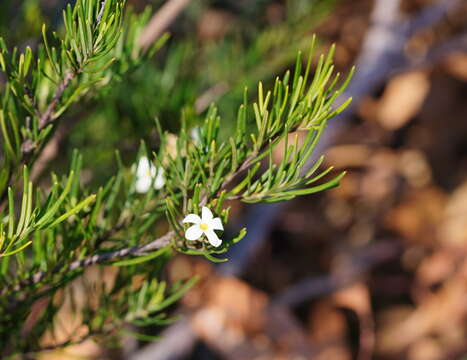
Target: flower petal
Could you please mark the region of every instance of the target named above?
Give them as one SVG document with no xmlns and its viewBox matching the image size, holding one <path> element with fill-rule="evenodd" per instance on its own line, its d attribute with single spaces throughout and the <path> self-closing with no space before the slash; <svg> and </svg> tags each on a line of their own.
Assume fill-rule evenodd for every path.
<svg viewBox="0 0 467 360">
<path fill-rule="evenodd" d="M 139 159 L 139 160 L 136 172 L 137 176 L 140 177 L 145 176 L 150 169 L 150 164 L 148 158 L 145 156 L 144 156 Z"/>
<path fill-rule="evenodd" d="M 160 167 L 158 168 L 157 169 L 157 175 L 155 176 L 154 183 L 154 188 L 157 190 L 161 189 L 165 184 L 164 169 Z"/>
<path fill-rule="evenodd" d="M 189 214 L 183 219 L 183 223 L 190 223 L 199 224 L 201 223 L 201 219 L 198 215 L 194 214 Z"/>
<path fill-rule="evenodd" d="M 202 221 L 206 223 L 208 223 L 213 219 L 213 215 L 210 209 L 204 206 L 202 208 Z"/>
<path fill-rule="evenodd" d="M 199 225 L 193 225 L 186 230 L 185 234 L 185 238 L 188 240 L 192 241 L 197 240 L 202 236 L 203 232 L 200 227 Z"/>
<path fill-rule="evenodd" d="M 222 241 L 213 230 L 208 230 L 204 232 L 209 242 L 212 246 L 217 247 L 221 245 L 222 243 Z"/>
<path fill-rule="evenodd" d="M 147 193 L 151 185 L 152 181 L 150 177 L 144 176 L 145 177 L 141 177 L 137 178 L 137 180 L 135 186 L 137 192 L 140 193 Z"/>
<path fill-rule="evenodd" d="M 218 216 L 217 218 L 212 219 L 210 223 L 209 224 L 212 229 L 217 230 L 224 230 L 221 220 Z"/>
</svg>

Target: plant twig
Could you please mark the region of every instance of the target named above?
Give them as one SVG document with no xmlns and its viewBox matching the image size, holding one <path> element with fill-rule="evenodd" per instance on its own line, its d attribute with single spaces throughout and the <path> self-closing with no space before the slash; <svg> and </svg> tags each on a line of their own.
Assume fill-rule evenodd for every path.
<svg viewBox="0 0 467 360">
<path fill-rule="evenodd" d="M 102 0 L 101 3 L 101 7 L 96 20 L 96 27 L 99 26 L 100 23 L 103 15 L 104 13 L 105 8 L 107 0 Z"/>
<path fill-rule="evenodd" d="M 139 43 L 142 48 L 147 49 L 154 41 L 158 39 L 167 28 L 177 17 L 189 4 L 191 0 L 168 0 L 153 16 L 149 23 L 143 31 L 139 40 Z"/>
<path fill-rule="evenodd" d="M 43 113 L 38 113 L 39 123 L 39 130 L 43 130 L 47 126 L 53 122 L 53 114 L 63 95 L 65 91 L 71 83 L 73 79 L 78 75 L 78 71 L 72 71 L 68 70 L 70 71 L 66 71 L 65 76 L 59 84 L 53 97 L 46 109 Z M 21 162 L 24 163 L 32 156 L 37 147 L 34 141 L 27 139 L 21 145 Z M 6 199 L 7 195 L 7 191 L 3 191 L 0 197 L 0 205 L 2 205 Z M 14 181 L 13 173 L 12 175 L 11 171 L 8 175 L 8 179 L 7 183 L 11 186 L 12 181 Z"/>
<path fill-rule="evenodd" d="M 137 245 L 119 250 L 111 251 L 86 257 L 86 258 L 74 261 L 67 267 L 67 271 L 73 271 L 82 268 L 87 267 L 109 261 L 118 259 L 129 256 L 139 256 L 146 255 L 148 252 L 163 248 L 169 244 L 171 239 L 175 234 L 173 230 L 164 235 L 148 243 L 141 245 Z M 23 287 L 36 284 L 45 278 L 46 275 L 52 273 L 47 271 L 43 271 L 35 274 L 26 280 L 16 285 L 13 289 L 15 291 L 20 291 Z M 62 271 L 64 267 L 63 265 L 58 265 L 51 271 L 55 273 Z"/>
<path fill-rule="evenodd" d="M 65 72 L 65 75 L 62 81 L 57 88 L 54 96 L 47 108 L 41 115 L 39 118 L 39 130 L 43 129 L 53 121 L 53 113 L 61 98 L 73 79 L 77 76 L 78 71 L 71 71 L 69 70 Z"/>
<path fill-rule="evenodd" d="M 287 288 L 281 293 L 276 296 L 273 302 L 276 304 L 285 305 L 292 307 L 298 305 L 304 301 L 331 294 L 352 284 L 359 279 L 373 267 L 394 258 L 400 254 L 400 247 L 397 240 L 380 241 L 363 249 L 345 259 L 331 275 L 316 276 L 305 279 Z"/>
<path fill-rule="evenodd" d="M 65 72 L 65 76 L 59 84 L 53 97 L 51 101 L 44 112 L 39 115 L 39 131 L 42 130 L 54 121 L 53 115 L 64 93 L 78 73 L 78 71 L 71 71 L 69 70 Z M 22 144 L 21 148 L 23 157 L 24 156 L 28 155 L 37 147 L 32 140 L 28 139 Z"/>
</svg>

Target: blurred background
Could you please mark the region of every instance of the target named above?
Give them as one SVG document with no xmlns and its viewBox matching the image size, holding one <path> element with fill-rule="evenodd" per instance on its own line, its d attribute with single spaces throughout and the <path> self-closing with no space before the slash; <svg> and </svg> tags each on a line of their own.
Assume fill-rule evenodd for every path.
<svg viewBox="0 0 467 360">
<path fill-rule="evenodd" d="M 326 164 L 348 172 L 340 187 L 326 193 L 300 198 L 284 204 L 248 206 L 233 202 L 230 232 L 246 225 L 250 234 L 229 253 L 230 262 L 216 266 L 196 257 L 178 256 L 172 260 L 165 276 L 173 281 L 198 273 L 202 280 L 172 312 L 182 316 L 179 321 L 163 329 L 146 329 L 147 335 L 162 335 L 159 341 L 126 337 L 117 348 L 98 346 L 93 340 L 45 355 L 41 359 L 128 359 L 132 360 L 223 359 L 410 360 L 467 359 L 467 0 L 128 0 L 137 13 L 147 9 L 149 18 L 161 7 L 175 5 L 175 17 L 167 25 L 172 37 L 151 62 L 132 72 L 126 79 L 116 79 L 103 95 L 69 112 L 33 174 L 37 181 L 48 181 L 49 172 L 66 169 L 73 149 L 78 147 L 84 154 L 83 183 L 100 186 L 115 171 L 114 149 L 120 149 L 126 162 L 133 162 L 141 138 L 151 146 L 155 137 L 154 119 L 158 117 L 164 128 L 176 133 L 183 117 L 195 129 L 212 101 L 218 104 L 225 134 L 232 128 L 245 86 L 254 89 L 259 79 L 270 85 L 276 76 L 293 67 L 298 49 L 307 52 L 313 33 L 318 35 L 320 53 L 336 43 L 335 67 L 346 74 L 355 63 L 358 70 L 345 95 L 355 98 L 348 110 L 330 124 L 319 150 L 326 154 Z M 60 0 L 1 0 L 0 5 L 0 32 L 11 46 L 37 45 L 42 23 L 58 30 L 61 26 L 61 10 L 67 2 Z M 66 320 L 61 329 L 66 334 Z"/>
</svg>

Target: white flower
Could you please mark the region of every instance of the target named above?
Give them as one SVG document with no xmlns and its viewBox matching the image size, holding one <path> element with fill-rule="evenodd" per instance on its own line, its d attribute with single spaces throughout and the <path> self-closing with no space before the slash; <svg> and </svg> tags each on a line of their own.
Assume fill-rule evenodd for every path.
<svg viewBox="0 0 467 360">
<path fill-rule="evenodd" d="M 150 162 L 146 156 L 142 156 L 139 161 L 136 172 L 136 191 L 139 193 L 145 193 L 149 190 L 152 183 L 155 189 L 160 189 L 165 185 L 164 171 L 162 167 L 157 168 Z"/>
<path fill-rule="evenodd" d="M 204 234 L 207 238 L 209 242 L 212 246 L 217 247 L 221 245 L 222 241 L 213 230 L 224 230 L 220 217 L 214 218 L 212 213 L 209 208 L 202 206 L 202 215 L 201 219 L 197 214 L 190 214 L 184 218 L 183 223 L 191 223 L 195 224 L 187 229 L 185 233 L 185 238 L 192 241 L 197 240 Z"/>
</svg>

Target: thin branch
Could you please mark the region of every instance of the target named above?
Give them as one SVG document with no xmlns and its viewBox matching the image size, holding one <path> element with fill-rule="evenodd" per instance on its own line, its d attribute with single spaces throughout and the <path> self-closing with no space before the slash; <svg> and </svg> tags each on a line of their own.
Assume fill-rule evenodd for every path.
<svg viewBox="0 0 467 360">
<path fill-rule="evenodd" d="M 173 230 L 164 235 L 148 243 L 141 245 L 137 245 L 119 250 L 107 252 L 87 257 L 83 259 L 72 262 L 66 269 L 68 271 L 73 271 L 82 268 L 129 256 L 141 256 L 145 255 L 149 252 L 162 248 L 168 245 L 175 234 Z M 66 267 L 62 265 L 58 265 L 50 272 L 44 271 L 36 273 L 24 281 L 16 285 L 13 289 L 15 291 L 20 291 L 23 287 L 37 284 L 44 279 L 47 274 L 60 272 Z"/>
<path fill-rule="evenodd" d="M 50 124 L 53 120 L 53 114 L 56 108 L 66 89 L 67 89 L 71 82 L 77 75 L 78 71 L 66 71 L 65 75 L 62 81 L 57 88 L 54 97 L 45 111 L 39 118 L 39 130 L 43 129 Z"/>
<path fill-rule="evenodd" d="M 229 91 L 230 87 L 227 83 L 223 81 L 215 85 L 208 89 L 197 98 L 195 102 L 195 110 L 197 114 L 201 114 L 203 112 L 216 100 L 222 96 Z"/>
<path fill-rule="evenodd" d="M 157 40 L 168 27 L 177 17 L 189 4 L 191 0 L 168 0 L 153 16 L 149 23 L 143 31 L 139 40 L 139 43 L 142 48 L 146 49 L 150 47 L 152 43 Z"/>
<path fill-rule="evenodd" d="M 409 24 L 407 28 L 407 34 L 411 36 L 418 31 L 422 29 L 427 28 L 437 23 L 448 13 L 452 11 L 462 4 L 464 0 L 442 0 L 436 2 L 429 6 L 421 10 L 417 16 L 410 20 Z"/>
<path fill-rule="evenodd" d="M 161 335 L 162 342 L 155 342 L 146 346 L 129 356 L 128 360 L 157 360 L 178 359 L 185 358 L 184 356 L 192 349 L 193 345 L 196 341 L 197 337 L 188 320 L 185 316 L 184 317 L 163 331 Z"/>
<path fill-rule="evenodd" d="M 379 241 L 372 245 L 360 250 L 356 253 L 351 255 L 343 262 L 329 275 L 315 276 L 305 279 L 287 288 L 281 293 L 276 296 L 273 301 L 276 304 L 294 307 L 305 301 L 316 298 L 329 295 L 354 283 L 375 266 L 386 262 L 400 255 L 401 248 L 397 240 L 386 240 L 384 241 Z"/>
<path fill-rule="evenodd" d="M 458 53 L 467 53 L 467 32 L 464 32 L 444 42 L 429 49 L 425 55 L 421 58 L 417 58 L 410 62 L 410 66 L 407 67 L 400 70 L 400 72 L 412 71 L 415 69 L 425 67 L 443 60 L 449 56 Z"/>
<path fill-rule="evenodd" d="M 53 115 L 64 93 L 71 83 L 72 81 L 77 75 L 80 71 L 72 71 L 68 70 L 65 74 L 64 78 L 59 84 L 53 97 L 51 101 L 44 112 L 39 115 L 39 131 L 42 130 L 52 123 L 54 119 Z M 36 144 L 32 140 L 28 139 L 22 144 L 21 148 L 23 156 L 28 155 L 36 148 Z"/>
<path fill-rule="evenodd" d="M 104 13 L 105 8 L 107 0 L 102 0 L 101 3 L 101 8 L 97 17 L 96 22 L 96 26 L 97 28 L 100 24 L 102 17 Z"/>
</svg>

